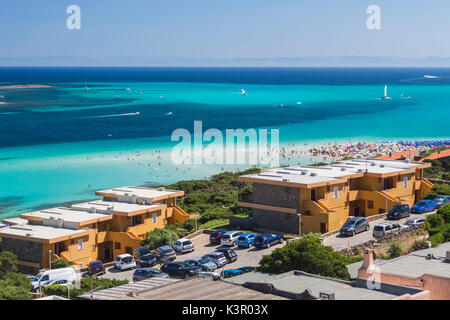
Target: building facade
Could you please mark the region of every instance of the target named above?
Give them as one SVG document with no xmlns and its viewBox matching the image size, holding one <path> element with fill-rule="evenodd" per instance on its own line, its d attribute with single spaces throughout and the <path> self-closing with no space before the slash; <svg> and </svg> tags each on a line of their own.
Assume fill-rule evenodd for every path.
<svg viewBox="0 0 450 320">
<path fill-rule="evenodd" d="M 10 226 L 0 229 L 1 249 L 15 253 L 18 257 L 20 266 L 24 269 L 36 270 L 49 267 L 51 259 L 63 258 L 81 268 L 87 267 L 90 261 L 100 260 L 104 262 L 112 261 L 117 255 L 124 253 L 132 254 L 149 231 L 179 222 L 183 222 L 194 215 L 186 213 L 176 205 L 176 198 L 184 195 L 184 191 L 138 187 L 124 187 L 95 192 L 104 199 L 73 205 L 69 208 L 61 207 L 47 209 L 23 214 L 18 218 L 3 220 Z"/>
<path fill-rule="evenodd" d="M 345 223 L 349 216 L 363 216 L 367 217 L 386 212 L 393 206 L 397 204 L 407 204 L 411 206 L 423 198 L 424 194 L 431 189 L 432 183 L 423 178 L 423 169 L 432 165 L 428 163 L 414 162 L 407 160 L 360 159 L 345 161 L 335 164 L 323 166 L 301 166 L 270 169 L 258 174 L 239 176 L 240 181 L 251 182 L 253 186 L 253 192 L 239 195 L 238 205 L 253 209 L 253 218 L 255 225 L 259 228 L 295 234 L 314 232 L 326 233 L 338 229 Z"/>
</svg>

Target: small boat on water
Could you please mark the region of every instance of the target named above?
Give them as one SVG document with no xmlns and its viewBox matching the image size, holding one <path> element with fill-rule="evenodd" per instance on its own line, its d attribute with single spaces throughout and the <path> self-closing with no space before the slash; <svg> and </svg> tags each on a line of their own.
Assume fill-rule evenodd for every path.
<svg viewBox="0 0 450 320">
<path fill-rule="evenodd" d="M 247 92 L 243 89 L 241 89 L 240 93 L 244 95 L 247 95 Z"/>
<path fill-rule="evenodd" d="M 126 88 L 125 90 L 130 92 L 131 91 L 133 90 L 130 88 Z"/>
<path fill-rule="evenodd" d="M 388 96 L 387 95 L 387 85 L 385 85 L 384 94 L 384 96 L 380 98 L 383 100 L 392 100 L 392 98 Z"/>
<path fill-rule="evenodd" d="M 172 115 L 173 113 L 172 112 L 168 112 L 168 113 L 165 114 L 167 115 Z"/>
<path fill-rule="evenodd" d="M 438 79 L 439 77 L 438 76 L 428 75 L 424 75 L 424 78 L 431 79 Z"/>
</svg>

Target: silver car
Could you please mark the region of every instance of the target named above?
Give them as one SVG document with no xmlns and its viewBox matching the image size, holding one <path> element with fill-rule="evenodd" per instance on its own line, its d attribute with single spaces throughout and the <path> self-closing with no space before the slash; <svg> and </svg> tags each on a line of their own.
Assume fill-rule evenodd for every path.
<svg viewBox="0 0 450 320">
<path fill-rule="evenodd" d="M 218 267 L 216 263 L 210 258 L 193 258 L 191 259 L 185 260 L 185 264 L 186 263 L 190 265 L 199 267 L 203 270 L 201 271 L 213 271 L 217 269 Z"/>
<path fill-rule="evenodd" d="M 401 226 L 397 223 L 384 222 L 379 224 L 375 225 L 373 231 L 373 236 L 376 237 L 382 237 L 386 235 L 397 233 L 401 228 Z"/>
<path fill-rule="evenodd" d="M 229 231 L 224 234 L 221 239 L 221 245 L 230 246 L 235 246 L 239 237 L 244 233 L 240 231 Z"/>
<path fill-rule="evenodd" d="M 211 252 L 213 253 L 209 253 L 203 256 L 202 258 L 209 258 L 219 267 L 221 267 L 225 265 L 228 261 L 223 253 L 219 252 Z"/>
<path fill-rule="evenodd" d="M 184 238 L 178 240 L 172 244 L 172 247 L 176 252 L 181 253 L 191 252 L 195 250 L 194 245 L 189 239 Z"/>
<path fill-rule="evenodd" d="M 407 229 L 415 226 L 423 224 L 426 222 L 425 218 L 419 217 L 409 218 L 401 227 L 401 230 Z"/>
</svg>

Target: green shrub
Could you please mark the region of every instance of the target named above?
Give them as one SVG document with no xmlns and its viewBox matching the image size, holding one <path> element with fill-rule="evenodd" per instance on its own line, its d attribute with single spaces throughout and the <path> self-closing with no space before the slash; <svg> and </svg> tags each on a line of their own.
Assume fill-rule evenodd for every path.
<svg viewBox="0 0 450 320">
<path fill-rule="evenodd" d="M 433 199 L 439 195 L 450 195 L 450 185 L 446 184 L 436 184 L 423 196 L 427 199 Z"/>
<path fill-rule="evenodd" d="M 4 251 L 0 252 L 0 277 L 4 275 L 9 272 L 13 272 L 17 271 L 17 269 L 18 259 L 16 255 L 11 252 L 7 251 Z"/>
<path fill-rule="evenodd" d="M 447 229 L 442 232 L 443 242 L 445 242 L 450 241 L 450 228 Z"/>
<path fill-rule="evenodd" d="M 53 260 L 52 259 L 51 269 L 56 269 L 69 267 L 73 265 L 75 263 L 71 262 L 70 262 L 62 258 L 57 259 Z"/>
<path fill-rule="evenodd" d="M 172 228 L 158 228 L 146 234 L 146 238 L 141 241 L 141 245 L 147 247 L 151 250 L 157 249 L 159 247 L 165 245 L 170 245 L 178 239 L 179 239 L 178 233 Z"/>
<path fill-rule="evenodd" d="M 427 216 L 426 220 L 431 228 L 435 228 L 443 224 L 444 222 L 444 220 L 441 215 L 436 214 L 432 214 L 432 215 Z"/>
<path fill-rule="evenodd" d="M 442 174 L 442 180 L 449 180 L 450 182 L 450 172 L 446 172 Z"/>
<path fill-rule="evenodd" d="M 351 279 L 346 266 L 347 259 L 337 252 L 333 251 L 332 247 L 322 245 L 316 236 L 308 236 L 292 242 L 285 246 L 274 250 L 271 254 L 263 256 L 259 263 L 258 270 L 259 271 L 279 274 L 293 270 L 300 270 L 309 273 L 346 280 Z"/>
<path fill-rule="evenodd" d="M 395 243 L 391 243 L 389 248 L 387 252 L 388 254 L 389 259 L 393 259 L 399 257 L 401 255 L 401 251 L 402 251 L 401 247 Z"/>
<path fill-rule="evenodd" d="M 438 209 L 437 214 L 441 216 L 446 223 L 449 223 L 450 221 L 450 204 L 448 204 Z"/>
<path fill-rule="evenodd" d="M 13 272 L 8 272 L 2 276 L 0 282 L 0 300 L 27 300 L 31 298 L 30 292 L 31 290 L 31 284 L 30 280 L 23 275 L 19 273 Z"/>
<path fill-rule="evenodd" d="M 227 208 L 213 207 L 203 212 L 205 213 L 201 214 L 198 220 L 201 224 L 205 223 L 211 220 L 222 219 L 229 218 L 232 214 L 230 210 Z"/>
</svg>

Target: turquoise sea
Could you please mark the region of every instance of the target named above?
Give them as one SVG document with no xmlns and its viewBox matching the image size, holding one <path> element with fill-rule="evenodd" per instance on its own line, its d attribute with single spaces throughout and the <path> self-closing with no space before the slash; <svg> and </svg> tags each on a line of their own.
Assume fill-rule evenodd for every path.
<svg viewBox="0 0 450 320">
<path fill-rule="evenodd" d="M 0 87 L 11 84 L 43 84 L 51 87 L 30 89 L 0 89 L 0 129 L 0 218 L 15 216 L 24 212 L 71 202 L 93 199 L 95 190 L 126 185 L 167 184 L 186 179 L 205 178 L 223 170 L 243 169 L 251 165 L 174 165 L 169 154 L 176 143 L 170 141 L 171 133 L 179 127 L 193 132 L 194 121 L 203 121 L 203 129 L 216 128 L 222 131 L 226 129 L 250 128 L 279 129 L 280 144 L 304 149 L 330 142 L 384 141 L 450 138 L 450 69 L 390 68 L 381 69 L 347 68 L 77 68 L 0 68 Z M 305 154 L 297 159 L 285 160 L 284 164 L 310 163 L 321 159 Z M 391 100 L 380 100 L 386 84 Z M 241 94 L 243 88 L 248 95 Z"/>
</svg>

